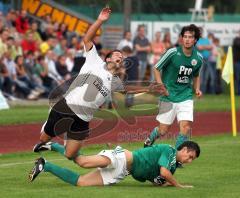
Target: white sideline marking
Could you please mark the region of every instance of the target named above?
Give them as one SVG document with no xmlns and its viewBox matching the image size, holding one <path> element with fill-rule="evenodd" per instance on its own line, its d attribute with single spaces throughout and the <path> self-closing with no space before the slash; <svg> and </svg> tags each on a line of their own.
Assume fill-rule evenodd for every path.
<svg viewBox="0 0 240 198">
<path fill-rule="evenodd" d="M 34 164 L 34 159 L 33 161 L 23 162 L 8 163 L 0 164 L 0 168 L 2 168 L 12 166 L 22 165 L 29 164 Z M 52 160 L 51 158 L 51 161 L 62 161 L 67 159 L 54 159 Z"/>
</svg>

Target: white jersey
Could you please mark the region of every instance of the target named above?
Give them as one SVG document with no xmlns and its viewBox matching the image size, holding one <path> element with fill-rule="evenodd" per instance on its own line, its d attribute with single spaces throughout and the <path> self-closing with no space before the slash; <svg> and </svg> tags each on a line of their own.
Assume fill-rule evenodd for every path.
<svg viewBox="0 0 240 198">
<path fill-rule="evenodd" d="M 77 77 L 73 82 L 65 95 L 66 102 L 73 112 L 80 118 L 85 121 L 90 121 L 93 117 L 94 112 L 99 109 L 100 106 L 104 103 L 106 99 L 111 97 L 111 92 L 117 90 L 123 90 L 123 86 L 121 81 L 118 76 L 113 76 L 105 67 L 106 63 L 102 60 L 98 54 L 94 45 L 93 45 L 92 49 L 87 52 L 85 52 L 86 60 L 79 73 Z"/>
</svg>

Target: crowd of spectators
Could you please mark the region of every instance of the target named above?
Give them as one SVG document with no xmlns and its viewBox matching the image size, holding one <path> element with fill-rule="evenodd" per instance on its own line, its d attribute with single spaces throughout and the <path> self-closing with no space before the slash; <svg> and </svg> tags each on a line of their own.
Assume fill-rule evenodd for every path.
<svg viewBox="0 0 240 198">
<path fill-rule="evenodd" d="M 50 16 L 45 16 L 42 23 L 40 23 L 29 18 L 26 11 L 22 10 L 21 11 L 11 10 L 6 15 L 0 14 L 0 89 L 8 99 L 13 100 L 17 98 L 31 99 L 32 100 L 41 97 L 47 97 L 54 88 L 66 81 L 70 79 L 79 72 L 84 61 L 83 48 L 80 37 L 75 32 L 70 32 L 65 24 L 52 23 Z M 125 32 L 123 38 L 115 48 L 122 50 L 126 58 L 126 75 L 128 81 L 141 81 L 145 80 L 150 81 L 154 80 L 153 72 L 153 67 L 165 51 L 172 47 L 177 46 L 182 43 L 180 38 L 174 45 L 171 41 L 171 36 L 169 32 L 156 32 L 153 41 L 149 41 L 145 34 L 145 26 L 139 25 L 136 36 L 132 38 L 132 32 Z M 223 64 L 224 50 L 219 44 L 219 39 L 212 34 L 208 34 L 206 37 L 202 37 L 196 45 L 197 49 L 201 52 L 204 58 L 204 65 L 201 72 L 202 80 L 201 87 L 204 93 L 217 94 L 222 92 L 221 78 L 220 77 Z M 233 45 L 234 53 L 235 73 L 236 75 L 235 80 L 236 92 L 240 95 L 240 60 L 239 62 L 240 37 L 236 37 Z M 104 52 L 100 37 L 96 35 L 94 42 L 99 53 L 104 57 Z M 131 95 L 126 98 L 128 104 L 131 105 Z M 146 75 L 147 67 L 150 72 Z"/>
</svg>

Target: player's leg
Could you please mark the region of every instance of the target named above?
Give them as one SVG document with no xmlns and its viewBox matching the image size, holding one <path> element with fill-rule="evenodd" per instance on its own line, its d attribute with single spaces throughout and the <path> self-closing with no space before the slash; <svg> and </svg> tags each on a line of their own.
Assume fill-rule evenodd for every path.
<svg viewBox="0 0 240 198">
<path fill-rule="evenodd" d="M 85 156 L 81 155 L 77 157 L 76 156 L 75 161 L 80 167 L 85 168 L 95 168 L 99 167 L 102 168 L 106 167 L 111 164 L 111 160 L 107 156 L 99 155 Z"/>
<path fill-rule="evenodd" d="M 34 144 L 33 150 L 34 152 L 38 152 L 43 151 L 50 150 L 49 145 L 45 143 L 47 143 L 53 138 L 51 137 L 55 137 L 55 135 L 53 131 L 52 122 L 49 121 L 49 118 L 43 125 L 41 130 L 40 137 L 40 142 L 35 145 Z M 50 132 L 45 132 L 48 131 Z"/>
<path fill-rule="evenodd" d="M 66 147 L 65 145 L 64 153 L 65 157 L 69 159 L 70 160 L 75 160 L 76 157 L 80 155 L 80 150 L 83 144 L 83 142 L 79 140 L 68 139 L 66 142 Z M 61 145 L 63 149 L 64 147 L 64 146 L 59 144 L 57 145 L 56 144 L 55 148 L 55 152 L 56 151 L 61 153 L 61 149 L 60 147 Z M 59 147 L 59 149 L 57 149 L 57 146 Z"/>
<path fill-rule="evenodd" d="M 99 170 L 95 171 L 82 176 L 81 177 L 79 173 L 76 173 L 68 169 L 61 167 L 49 162 L 42 158 L 40 158 L 36 160 L 35 165 L 29 174 L 29 179 L 31 182 L 42 172 L 48 172 L 54 175 L 63 181 L 67 183 L 71 184 L 75 186 L 99 186 L 103 185 L 103 180 Z"/>
<path fill-rule="evenodd" d="M 168 131 L 176 116 L 176 105 L 175 103 L 167 102 L 160 101 L 159 106 L 159 113 L 156 118 L 156 120 L 160 123 L 159 126 L 154 128 L 146 140 L 144 144 L 145 147 L 148 146 L 152 145 L 156 139 L 160 137 L 161 135 L 165 135 Z"/>
<path fill-rule="evenodd" d="M 144 143 L 144 147 L 151 146 L 156 140 L 157 139 L 164 135 L 168 132 L 171 125 L 165 124 L 160 123 L 159 126 L 154 128 L 151 132 L 147 139 L 146 139 Z"/>
<path fill-rule="evenodd" d="M 53 106 L 49 113 L 47 121 L 43 124 L 41 131 L 40 139 L 40 143 L 36 144 L 33 149 L 34 152 L 38 152 L 46 150 L 50 150 L 48 145 L 45 145 L 45 143 L 49 142 L 52 138 L 62 134 L 67 131 L 65 129 L 65 128 L 68 129 L 69 127 L 69 121 L 65 119 L 64 118 L 69 115 L 69 111 L 68 108 L 64 102 L 64 100 L 60 100 Z"/>
<path fill-rule="evenodd" d="M 193 118 L 193 100 L 189 100 L 182 102 L 178 104 L 178 106 L 177 119 L 179 123 L 179 127 L 180 131 L 176 139 L 176 143 L 175 147 L 176 149 L 185 141 L 189 140 L 189 139 L 191 135 Z"/>
<path fill-rule="evenodd" d="M 102 175 L 101 176 L 100 170 L 97 170 L 93 171 L 84 175 L 79 177 L 77 184 L 77 186 L 104 186 Z"/>
</svg>

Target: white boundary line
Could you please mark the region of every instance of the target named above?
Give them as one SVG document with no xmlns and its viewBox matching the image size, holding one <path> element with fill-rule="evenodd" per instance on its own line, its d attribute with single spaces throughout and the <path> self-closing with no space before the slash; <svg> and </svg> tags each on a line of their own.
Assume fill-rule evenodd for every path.
<svg viewBox="0 0 240 198">
<path fill-rule="evenodd" d="M 13 166 L 23 165 L 28 164 L 34 164 L 34 159 L 33 161 L 23 162 L 8 163 L 6 163 L 0 164 L 0 168 L 8 167 Z M 51 161 L 61 161 L 66 160 L 68 159 L 51 159 Z"/>
</svg>

